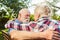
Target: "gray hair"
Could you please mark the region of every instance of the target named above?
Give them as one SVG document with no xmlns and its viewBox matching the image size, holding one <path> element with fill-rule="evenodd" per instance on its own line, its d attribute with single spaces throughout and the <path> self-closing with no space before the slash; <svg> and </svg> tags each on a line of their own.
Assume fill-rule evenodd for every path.
<svg viewBox="0 0 60 40">
<path fill-rule="evenodd" d="M 45 5 L 38 5 L 37 7 L 36 5 L 35 12 L 37 12 L 38 11 L 44 14 L 48 14 L 49 18 L 51 15 L 51 8 L 49 6 Z"/>
<path fill-rule="evenodd" d="M 20 15 L 23 11 L 24 12 L 29 10 L 26 8 L 24 8 L 20 10 L 19 13 Z"/>
</svg>

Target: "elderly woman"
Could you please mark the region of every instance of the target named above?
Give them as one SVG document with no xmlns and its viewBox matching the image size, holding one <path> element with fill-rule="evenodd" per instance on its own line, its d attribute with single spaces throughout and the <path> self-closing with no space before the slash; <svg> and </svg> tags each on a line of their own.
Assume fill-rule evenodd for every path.
<svg viewBox="0 0 60 40">
<path fill-rule="evenodd" d="M 39 27 L 38 31 L 45 31 L 47 29 L 51 29 L 56 31 L 54 32 L 60 32 L 59 27 L 60 26 L 57 20 L 55 20 L 51 19 L 51 12 L 50 8 L 46 5 L 40 5 L 42 6 L 37 6 L 35 9 L 35 11 L 34 18 L 38 25 L 39 25 L 38 29 Z M 60 40 L 60 38 L 53 37 L 53 38 L 58 40 L 59 39 Z M 59 36 L 59 35 L 58 34 L 58 36 Z M 51 35 L 51 37 L 52 37 L 52 36 Z"/>
</svg>

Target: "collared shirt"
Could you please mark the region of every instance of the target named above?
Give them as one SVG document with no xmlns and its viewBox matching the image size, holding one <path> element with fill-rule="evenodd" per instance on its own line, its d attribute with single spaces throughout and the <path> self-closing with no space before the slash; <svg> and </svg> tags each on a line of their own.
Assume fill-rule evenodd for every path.
<svg viewBox="0 0 60 40">
<path fill-rule="evenodd" d="M 60 26 L 58 21 L 56 20 L 50 19 L 47 17 L 43 17 L 39 19 L 37 24 L 40 25 L 39 30 L 40 31 L 44 31 L 49 28 L 50 29 L 52 29 L 56 31 L 60 32 Z"/>
<path fill-rule="evenodd" d="M 9 33 L 13 30 L 21 30 L 19 31 L 23 30 L 24 30 L 24 29 L 25 28 L 21 26 L 24 26 L 22 24 L 24 23 L 20 22 L 17 18 L 16 20 L 12 20 L 8 21 L 5 25 L 6 26 L 4 27 L 9 29 L 8 33 Z M 26 30 L 30 31 L 29 30 L 29 28 L 26 24 L 27 27 L 25 29 Z"/>
<path fill-rule="evenodd" d="M 54 30 L 60 32 L 60 26 L 57 20 L 50 19 L 47 17 L 43 17 L 39 19 L 38 22 L 31 22 L 25 25 L 25 27 L 21 26 L 22 22 L 21 24 L 14 21 L 13 21 L 9 23 L 7 23 L 5 27 L 8 28 L 12 28 L 16 30 L 20 30 L 31 31 L 36 32 L 40 32 L 44 31 L 49 28 Z"/>
<path fill-rule="evenodd" d="M 8 21 L 5 25 L 5 28 L 14 28 L 15 30 L 15 26 L 18 26 L 23 23 L 21 22 L 17 19 L 16 20 L 12 20 Z"/>
<path fill-rule="evenodd" d="M 40 18 L 37 22 L 33 22 L 29 24 L 29 27 L 31 31 L 38 32 L 42 32 L 46 30 L 47 29 L 52 29 L 56 31 L 60 32 L 60 26 L 58 21 L 56 20 L 51 19 L 47 17 L 44 17 Z"/>
<path fill-rule="evenodd" d="M 8 31 L 9 34 L 12 30 L 17 30 L 17 28 L 18 28 L 21 23 L 22 25 L 22 22 L 21 22 L 17 19 L 13 20 L 9 20 L 5 25 L 5 29 L 6 28 L 10 29 Z M 19 27 L 19 29 L 20 29 L 20 28 Z"/>
</svg>

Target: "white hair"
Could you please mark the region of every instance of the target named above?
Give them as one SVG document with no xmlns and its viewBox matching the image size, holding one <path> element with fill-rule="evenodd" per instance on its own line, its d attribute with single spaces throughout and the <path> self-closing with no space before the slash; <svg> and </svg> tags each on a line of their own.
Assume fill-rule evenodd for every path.
<svg viewBox="0 0 60 40">
<path fill-rule="evenodd" d="M 29 10 L 26 8 L 24 8 L 20 10 L 19 13 L 19 14 L 23 14 L 21 13 Z"/>
<path fill-rule="evenodd" d="M 35 9 L 35 11 L 42 11 L 40 12 L 46 11 L 46 14 L 47 13 L 50 18 L 51 16 L 51 8 L 50 7 L 46 5 L 40 4 L 41 5 L 37 5 Z M 43 13 L 44 15 L 45 13 L 45 12 Z"/>
</svg>

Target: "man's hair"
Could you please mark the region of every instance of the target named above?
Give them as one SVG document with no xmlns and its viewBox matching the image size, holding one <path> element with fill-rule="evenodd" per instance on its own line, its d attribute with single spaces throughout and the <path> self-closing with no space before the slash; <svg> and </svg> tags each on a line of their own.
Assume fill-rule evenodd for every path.
<svg viewBox="0 0 60 40">
<path fill-rule="evenodd" d="M 20 14 L 25 11 L 29 11 L 28 10 L 27 8 L 24 8 L 20 10 L 19 13 Z"/>
<path fill-rule="evenodd" d="M 49 14 L 51 12 L 50 8 L 46 5 L 39 5 L 41 6 L 36 6 L 35 11 L 36 12 L 37 12 L 45 14 Z"/>
</svg>

